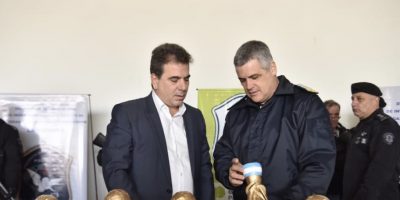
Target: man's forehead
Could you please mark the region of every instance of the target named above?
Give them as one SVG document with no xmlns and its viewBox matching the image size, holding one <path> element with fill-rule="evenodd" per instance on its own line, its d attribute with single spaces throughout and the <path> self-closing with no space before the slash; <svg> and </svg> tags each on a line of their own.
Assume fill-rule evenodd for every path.
<svg viewBox="0 0 400 200">
<path fill-rule="evenodd" d="M 167 66 L 182 66 L 189 67 L 189 64 L 187 63 L 183 63 L 175 61 L 170 61 L 168 62 L 163 65 L 164 67 Z"/>
<path fill-rule="evenodd" d="M 352 94 L 352 97 L 364 97 L 369 98 L 376 97 L 376 96 L 363 92 L 360 92 Z"/>
<path fill-rule="evenodd" d="M 189 73 L 189 65 L 187 64 L 180 63 L 174 62 L 170 62 L 165 64 L 164 63 L 163 69 L 164 73 L 175 74 L 185 73 Z"/>
<path fill-rule="evenodd" d="M 247 78 L 257 76 L 261 76 L 261 75 L 270 73 L 269 69 L 259 68 L 253 66 L 253 67 L 250 68 L 236 67 L 236 73 L 239 79 L 240 78 Z"/>
<path fill-rule="evenodd" d="M 164 77 L 169 78 L 189 78 L 190 76 L 190 74 L 182 75 L 176 75 L 172 74 Z"/>
<path fill-rule="evenodd" d="M 190 73 L 189 72 L 185 73 L 177 72 L 178 71 L 173 71 L 170 73 L 164 73 L 160 76 L 167 79 L 174 78 L 186 78 L 190 77 Z"/>
</svg>

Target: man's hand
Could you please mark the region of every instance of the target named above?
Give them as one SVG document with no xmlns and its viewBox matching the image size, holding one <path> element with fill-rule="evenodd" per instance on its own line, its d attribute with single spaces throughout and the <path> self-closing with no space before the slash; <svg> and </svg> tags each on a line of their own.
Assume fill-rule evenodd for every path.
<svg viewBox="0 0 400 200">
<path fill-rule="evenodd" d="M 241 163 L 240 163 L 238 158 L 233 158 L 232 161 L 232 165 L 229 170 L 229 181 L 232 186 L 236 187 L 242 185 L 244 180 L 243 171 L 243 167 Z"/>
</svg>

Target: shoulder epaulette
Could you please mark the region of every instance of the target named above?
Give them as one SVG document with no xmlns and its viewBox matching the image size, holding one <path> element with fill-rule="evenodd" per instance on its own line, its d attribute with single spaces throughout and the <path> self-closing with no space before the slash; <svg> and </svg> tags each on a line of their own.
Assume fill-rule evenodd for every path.
<svg viewBox="0 0 400 200">
<path fill-rule="evenodd" d="M 378 112 L 377 117 L 379 121 L 383 121 L 389 118 L 389 116 L 385 114 L 379 113 Z"/>
<path fill-rule="evenodd" d="M 318 94 L 318 91 L 312 88 L 302 84 L 298 84 L 296 85 L 303 89 L 311 93 L 313 93 Z"/>
</svg>

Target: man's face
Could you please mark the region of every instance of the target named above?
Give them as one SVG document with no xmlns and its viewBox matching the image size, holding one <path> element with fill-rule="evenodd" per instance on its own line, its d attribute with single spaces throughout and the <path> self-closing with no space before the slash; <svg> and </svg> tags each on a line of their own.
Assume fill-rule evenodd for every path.
<svg viewBox="0 0 400 200">
<path fill-rule="evenodd" d="M 340 108 L 336 105 L 332 105 L 332 106 L 327 108 L 327 109 L 329 113 L 331 125 L 332 128 L 335 129 L 337 128 L 339 119 L 340 119 Z"/>
<path fill-rule="evenodd" d="M 252 59 L 242 66 L 236 67 L 236 71 L 238 78 L 242 85 L 246 93 L 254 102 L 259 103 L 263 103 L 270 99 L 274 93 L 276 89 L 278 84 L 278 80 L 276 76 L 276 66 L 274 62 L 272 62 L 270 68 L 266 70 L 262 68 L 261 63 L 256 59 Z"/>
<path fill-rule="evenodd" d="M 163 65 L 163 73 L 159 79 L 155 74 L 151 74 L 151 79 L 153 88 L 156 93 L 163 102 L 169 107 L 171 114 L 175 114 L 179 110 L 179 106 L 181 106 L 186 96 L 188 90 L 190 74 L 189 73 L 189 65 L 175 62 L 170 62 Z"/>
<path fill-rule="evenodd" d="M 361 119 L 364 119 L 371 115 L 373 112 L 379 108 L 379 97 L 362 92 L 359 92 L 352 95 L 352 108 L 354 115 Z"/>
</svg>

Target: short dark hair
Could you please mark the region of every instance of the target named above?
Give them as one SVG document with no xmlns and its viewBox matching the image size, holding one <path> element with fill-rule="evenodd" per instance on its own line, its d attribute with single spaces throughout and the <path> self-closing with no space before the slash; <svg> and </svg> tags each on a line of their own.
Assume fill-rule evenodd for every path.
<svg viewBox="0 0 400 200">
<path fill-rule="evenodd" d="M 333 100 L 326 100 L 324 103 L 325 107 L 328 108 L 329 108 L 333 106 L 338 106 L 340 110 L 340 104 Z"/>
<path fill-rule="evenodd" d="M 263 69 L 268 69 L 270 66 L 273 59 L 269 48 L 266 44 L 261 41 L 252 40 L 247 42 L 240 46 L 240 48 L 238 49 L 234 58 L 234 63 L 235 67 L 239 67 L 242 66 L 252 59 L 257 59 L 262 65 Z"/>
<path fill-rule="evenodd" d="M 184 64 L 188 64 L 192 62 L 192 58 L 190 54 L 182 47 L 176 44 L 168 43 L 164 43 L 155 48 L 152 52 L 152 54 L 150 66 L 150 73 L 152 74 L 154 73 L 159 79 L 163 73 L 163 65 L 168 63 L 171 62 L 175 62 Z"/>
</svg>

